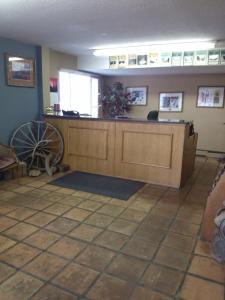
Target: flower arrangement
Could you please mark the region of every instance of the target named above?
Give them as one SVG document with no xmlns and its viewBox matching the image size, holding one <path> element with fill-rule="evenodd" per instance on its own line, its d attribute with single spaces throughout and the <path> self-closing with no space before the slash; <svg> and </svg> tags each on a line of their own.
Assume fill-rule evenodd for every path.
<svg viewBox="0 0 225 300">
<path fill-rule="evenodd" d="M 128 97 L 124 92 L 123 86 L 120 82 L 117 82 L 113 83 L 111 88 L 107 88 L 107 90 L 105 94 L 102 99 L 102 110 L 103 116 L 107 117 L 111 117 L 120 116 L 127 112 L 129 107 L 128 106 L 129 102 Z"/>
</svg>

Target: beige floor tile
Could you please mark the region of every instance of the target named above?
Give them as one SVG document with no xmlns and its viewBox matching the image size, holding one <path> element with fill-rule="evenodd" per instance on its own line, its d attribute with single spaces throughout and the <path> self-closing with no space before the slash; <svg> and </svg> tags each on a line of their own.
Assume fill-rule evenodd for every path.
<svg viewBox="0 0 225 300">
<path fill-rule="evenodd" d="M 52 215 L 53 214 L 48 214 L 44 212 L 39 212 L 37 213 L 33 216 L 27 219 L 26 218 L 26 223 L 27 222 L 34 225 L 39 226 L 44 226 L 48 224 L 55 219 L 56 219 L 56 216 Z"/>
<path fill-rule="evenodd" d="M 66 198 L 66 195 L 65 194 L 61 194 L 57 192 L 52 192 L 48 194 L 45 196 L 45 199 L 51 201 L 56 202 L 60 201 L 65 198 Z"/>
<path fill-rule="evenodd" d="M 151 215 L 151 214 L 147 216 L 144 222 L 146 223 L 144 224 L 148 224 L 152 227 L 156 227 L 161 229 L 165 229 L 167 230 L 172 222 L 173 220 L 173 219 L 162 216 Z"/>
<path fill-rule="evenodd" d="M 186 269 L 190 258 L 190 254 L 185 252 L 180 251 L 173 248 L 168 247 L 164 246 L 161 246 L 156 256 L 155 261 L 156 262 L 160 264 L 168 266 L 183 271 Z"/>
<path fill-rule="evenodd" d="M 60 234 L 66 234 L 80 224 L 79 223 L 79 222 L 69 219 L 61 217 L 58 217 L 58 218 L 54 220 L 49 224 L 46 227 L 47 230 L 53 231 Z"/>
<path fill-rule="evenodd" d="M 18 243 L 13 247 L 9 249 L 0 255 L 0 260 L 5 262 L 18 268 L 22 267 L 22 266 L 28 262 L 40 253 L 40 251 L 32 247 L 22 243 Z"/>
<path fill-rule="evenodd" d="M 117 250 L 121 249 L 128 239 L 128 236 L 118 233 L 105 230 L 100 236 L 95 239 L 94 243 L 99 245 L 113 250 Z"/>
<path fill-rule="evenodd" d="M 151 215 L 162 216 L 168 218 L 174 218 L 177 212 L 175 208 L 175 210 L 167 209 L 169 208 L 164 208 L 156 206 L 152 208 L 150 212 Z"/>
<path fill-rule="evenodd" d="M 72 194 L 77 197 L 84 198 L 82 199 L 87 199 L 91 197 L 93 195 L 90 193 L 82 191 L 78 191 L 78 190 L 74 192 L 74 189 Z"/>
<path fill-rule="evenodd" d="M 18 186 L 18 187 L 14 189 L 14 192 L 19 193 L 23 193 L 21 194 L 25 193 L 30 192 L 35 189 L 33 187 L 25 186 Z"/>
<path fill-rule="evenodd" d="M 133 286 L 127 282 L 123 280 L 107 275 L 103 274 L 97 281 L 88 293 L 88 295 L 87 293 L 88 299 L 95 300 L 105 299 L 116 300 L 129 300 L 133 289 Z"/>
<path fill-rule="evenodd" d="M 186 277 L 180 293 L 180 299 L 185 300 L 214 300 L 212 299 L 219 300 L 224 300 L 224 286 L 205 280 L 188 275 Z"/>
<path fill-rule="evenodd" d="M 193 236 L 195 237 L 198 233 L 199 229 L 199 225 L 194 224 L 190 224 L 190 223 L 178 220 L 175 220 L 170 229 L 172 231 L 177 233 L 186 235 Z"/>
<path fill-rule="evenodd" d="M 25 185 L 30 186 L 35 188 L 39 188 L 45 185 L 46 183 L 41 181 L 35 180 L 30 182 L 29 182 Z"/>
<path fill-rule="evenodd" d="M 1 191 L 1 197 L 0 195 L 1 200 L 8 200 L 14 198 L 17 194 L 11 191 Z"/>
<path fill-rule="evenodd" d="M 0 283 L 2 283 L 4 281 L 14 273 L 16 272 L 16 269 L 9 266 L 1 262 L 0 263 Z"/>
<path fill-rule="evenodd" d="M 206 242 L 201 240 L 200 239 L 197 243 L 196 247 L 195 248 L 195 254 L 198 254 L 204 256 L 211 257 L 211 243 Z"/>
<path fill-rule="evenodd" d="M 91 215 L 85 220 L 85 224 L 86 223 L 90 225 L 93 225 L 98 227 L 105 228 L 110 224 L 111 224 L 114 219 L 113 217 L 102 214 L 96 213 L 95 213 Z"/>
<path fill-rule="evenodd" d="M 155 245 L 150 242 L 149 241 L 136 238 L 132 238 L 134 239 L 129 240 L 126 244 L 122 249 L 121 252 L 122 252 L 126 254 L 149 260 L 152 258 L 155 253 L 157 249 L 157 245 Z"/>
<path fill-rule="evenodd" d="M 16 244 L 16 242 L 6 237 L 0 235 L 0 253 L 11 247 Z"/>
<path fill-rule="evenodd" d="M 200 256 L 194 256 L 190 267 L 189 268 L 188 272 L 203 277 L 216 281 L 220 283 L 225 283 L 225 266 L 222 264 L 217 263 L 214 259 Z"/>
<path fill-rule="evenodd" d="M 176 217 L 177 220 L 181 220 L 181 221 L 185 220 L 185 222 L 194 224 L 199 225 L 201 224 L 202 220 L 202 215 L 196 214 L 192 212 L 188 213 L 184 213 L 180 212 Z"/>
<path fill-rule="evenodd" d="M 48 252 L 50 252 L 67 259 L 71 259 L 78 255 L 86 246 L 87 244 L 83 242 L 73 239 L 66 237 L 64 237 L 62 238 L 54 244 L 48 248 Z"/>
<path fill-rule="evenodd" d="M 148 289 L 141 287 L 137 287 L 131 298 L 131 300 L 168 300 L 172 299 L 168 297 L 158 293 L 159 292 L 152 291 Z"/>
<path fill-rule="evenodd" d="M 52 205 L 45 209 L 44 212 L 50 213 L 56 215 L 60 216 L 61 215 L 71 209 L 71 206 L 59 204 L 60 203 L 56 203 Z"/>
<path fill-rule="evenodd" d="M 107 269 L 106 272 L 111 274 L 122 279 L 130 281 L 137 281 L 142 275 L 147 266 L 148 262 L 140 259 L 125 255 L 120 254 L 114 259 Z"/>
<path fill-rule="evenodd" d="M 9 217 L 16 219 L 21 221 L 35 214 L 36 212 L 37 214 L 37 211 L 33 209 L 21 207 L 8 214 Z"/>
<path fill-rule="evenodd" d="M 189 236 L 185 236 L 180 234 L 172 233 L 174 232 L 169 232 L 163 242 L 163 245 L 171 247 L 185 252 L 191 253 L 193 249 L 195 243 L 195 239 Z"/>
<path fill-rule="evenodd" d="M 29 237 L 25 239 L 25 242 L 36 247 L 40 249 L 46 249 L 57 240 L 60 238 L 60 235 L 56 234 L 57 233 L 50 232 L 46 230 L 40 230 L 36 232 Z"/>
<path fill-rule="evenodd" d="M 30 177 L 21 177 L 23 178 L 19 178 L 18 181 L 19 184 L 25 185 L 33 181 L 34 181 L 34 179 Z"/>
<path fill-rule="evenodd" d="M 110 203 L 108 202 L 112 199 L 109 197 L 100 195 L 94 194 L 93 193 L 90 197 L 91 200 L 103 203 Z"/>
<path fill-rule="evenodd" d="M 37 198 L 39 199 L 35 199 L 28 203 L 26 206 L 30 208 L 38 210 L 42 210 L 50 206 L 51 204 L 52 206 L 52 202 L 48 200 L 44 199 L 43 199 Z"/>
<path fill-rule="evenodd" d="M 58 275 L 56 277 L 52 282 L 63 288 L 64 288 L 70 291 L 78 294 L 82 294 L 86 292 L 98 275 L 98 272 L 95 271 L 86 267 L 84 267 L 75 263 L 72 263 L 69 265 Z"/>
<path fill-rule="evenodd" d="M 51 192 L 43 189 L 34 189 L 30 192 L 30 196 L 31 195 L 35 197 L 44 198 L 44 196 L 45 196 L 49 193 Z"/>
<path fill-rule="evenodd" d="M 1 285 L 0 292 L 0 299 L 3 300 L 23 300 L 28 299 L 44 284 L 41 281 L 28 275 L 23 273 L 24 272 L 19 272 L 14 275 L 8 279 Z"/>
<path fill-rule="evenodd" d="M 109 263 L 115 255 L 115 252 L 105 249 L 104 248 L 92 245 L 90 245 L 76 258 L 76 262 L 78 262 L 78 263 L 99 271 L 103 271 L 104 269 Z"/>
<path fill-rule="evenodd" d="M 120 216 L 120 218 L 122 218 L 130 221 L 137 222 L 142 222 L 145 217 L 146 217 L 147 213 L 143 211 L 138 210 L 130 208 L 126 209 Z"/>
<path fill-rule="evenodd" d="M 18 194 L 14 197 L 7 201 L 10 203 L 14 205 L 16 205 L 20 207 L 29 205 L 30 202 L 35 199 L 35 198 L 29 195 L 29 193 L 27 193 L 22 194 Z"/>
<path fill-rule="evenodd" d="M 84 201 L 82 201 L 77 207 L 88 210 L 93 211 L 95 211 L 100 208 L 103 204 L 99 202 L 88 200 Z"/>
<path fill-rule="evenodd" d="M 135 198 L 137 199 L 130 205 L 130 209 L 131 208 L 139 210 L 146 212 L 149 212 L 155 203 L 155 201 L 146 201 L 146 199 L 140 199 L 140 196 L 139 198 Z"/>
<path fill-rule="evenodd" d="M 68 235 L 72 237 L 80 239 L 86 241 L 90 242 L 94 240 L 102 231 L 102 229 L 85 224 L 81 224 L 69 233 Z"/>
<path fill-rule="evenodd" d="M 112 199 L 107 202 L 110 204 L 121 206 L 126 208 L 127 207 L 133 202 L 135 198 L 133 197 L 129 198 L 128 200 L 124 201 L 120 199 L 114 198 L 110 198 Z"/>
<path fill-rule="evenodd" d="M 74 191 L 73 189 L 63 188 L 59 188 L 61 189 L 57 190 L 57 192 L 67 195 L 71 195 L 75 192 Z"/>
<path fill-rule="evenodd" d="M 22 240 L 33 233 L 39 229 L 38 227 L 25 223 L 21 222 L 19 223 L 18 223 L 6 231 L 5 230 L 4 235 L 6 235 L 11 238 L 18 240 Z"/>
<path fill-rule="evenodd" d="M 109 230 L 124 234 L 129 236 L 133 234 L 136 230 L 139 224 L 131 222 L 130 221 L 118 218 L 119 219 L 117 219 L 111 223 L 108 227 Z"/>
<path fill-rule="evenodd" d="M 23 270 L 41 279 L 42 280 L 48 280 L 58 273 L 62 268 L 66 265 L 67 261 L 63 259 L 49 253 L 44 252 L 37 257 L 31 262 L 23 268 Z"/>
<path fill-rule="evenodd" d="M 50 184 L 45 184 L 47 185 L 43 185 L 41 188 L 48 191 L 56 191 L 60 189 L 60 187 L 59 186 L 55 186 Z"/>
<path fill-rule="evenodd" d="M 1 232 L 11 227 L 17 223 L 17 221 L 10 218 L 4 216 L 0 216 L 0 232 Z"/>
<path fill-rule="evenodd" d="M 150 225 L 148 224 L 144 224 L 139 227 L 140 228 L 136 231 L 135 236 L 137 238 L 138 238 L 150 241 L 151 242 L 158 245 L 163 239 L 167 232 L 164 230 L 158 228 L 154 228 Z"/>
<path fill-rule="evenodd" d="M 0 202 L 0 214 L 5 215 L 3 214 L 7 214 L 14 210 L 18 208 L 16 205 L 12 205 L 12 204 L 5 202 L 7 203 L 2 202 L 1 204 Z"/>
<path fill-rule="evenodd" d="M 142 278 L 140 282 L 142 284 L 146 287 L 148 287 L 166 294 L 175 295 L 180 285 L 183 278 L 183 274 L 177 271 L 157 265 L 153 264 L 149 266 L 149 267 Z"/>
<path fill-rule="evenodd" d="M 48 284 L 47 284 L 39 290 L 37 294 L 33 297 L 32 296 L 32 300 L 78 300 L 77 296 L 73 295 L 58 288 L 52 285 Z"/>
<path fill-rule="evenodd" d="M 62 200 L 58 201 L 60 203 L 71 206 L 72 207 L 76 206 L 85 201 L 84 199 L 79 198 L 72 195 L 69 196 L 65 196 L 67 197 Z"/>
<path fill-rule="evenodd" d="M 125 208 L 115 205 L 109 204 L 105 204 L 103 207 L 98 210 L 98 213 L 102 213 L 113 217 L 116 217 L 121 214 L 121 213 Z"/>
<path fill-rule="evenodd" d="M 73 208 L 68 212 L 63 215 L 63 217 L 64 217 L 78 221 L 84 221 L 92 212 L 82 209 L 78 208 Z"/>
</svg>

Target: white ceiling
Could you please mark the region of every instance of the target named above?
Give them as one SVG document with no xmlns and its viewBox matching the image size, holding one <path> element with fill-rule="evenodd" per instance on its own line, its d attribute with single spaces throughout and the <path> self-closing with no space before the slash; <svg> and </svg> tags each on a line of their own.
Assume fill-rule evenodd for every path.
<svg viewBox="0 0 225 300">
<path fill-rule="evenodd" d="M 90 53 L 90 49 L 99 46 L 126 43 L 183 39 L 211 39 L 216 40 L 225 39 L 225 0 L 63 0 L 0 0 L 0 36 L 49 47 L 56 50 L 73 54 L 86 54 Z"/>
</svg>

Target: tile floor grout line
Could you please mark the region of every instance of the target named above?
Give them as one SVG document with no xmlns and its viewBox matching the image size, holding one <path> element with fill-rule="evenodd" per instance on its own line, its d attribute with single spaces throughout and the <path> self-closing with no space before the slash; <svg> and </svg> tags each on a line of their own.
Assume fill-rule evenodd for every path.
<svg viewBox="0 0 225 300">
<path fill-rule="evenodd" d="M 177 297 L 179 297 L 180 291 L 181 293 L 181 288 L 182 288 L 187 275 L 189 274 L 188 271 L 192 262 L 194 256 L 194 252 L 198 241 L 199 239 L 199 233 L 201 229 L 201 223 L 197 234 L 195 238 L 195 244 L 192 250 L 188 265 L 187 264 L 187 268 L 185 272 L 185 275 L 177 291 L 176 296 Z M 205 164 L 206 166 L 207 160 L 207 158 L 202 165 L 198 172 L 198 176 L 197 174 L 196 177 L 192 185 L 192 189 L 199 175 L 204 168 Z M 209 281 L 211 280 L 206 280 Z M 203 216 L 202 217 L 203 219 Z"/>
<path fill-rule="evenodd" d="M 148 212 L 144 219 L 137 223 L 132 220 L 125 220 L 129 222 L 135 223 L 137 226 L 136 230 L 131 234 L 130 235 L 126 235 L 129 239 L 117 250 L 110 249 L 110 251 L 114 251 L 115 255 L 102 271 L 95 270 L 92 266 L 91 268 L 87 265 L 79 263 L 78 264 L 88 268 L 96 271 L 100 274 L 95 280 L 89 287 L 89 290 L 94 286 L 101 274 L 109 274 L 104 271 L 106 271 L 108 267 L 115 258 L 122 254 L 123 255 L 145 261 L 146 260 L 137 256 L 133 256 L 122 252 L 123 249 L 127 244 L 134 236 L 136 232 L 139 228 L 145 221 L 146 217 L 150 215 L 153 208 L 159 203 L 160 203 L 160 199 L 162 198 L 162 194 L 159 198 L 151 208 Z M 180 202 L 175 215 L 171 218 L 171 222 L 162 239 L 159 243 L 159 247 L 163 246 L 163 242 L 170 231 L 169 230 L 176 218 L 180 210 L 180 208 L 184 203 L 184 199 L 187 197 L 191 190 L 196 180 L 197 176 L 196 174 L 195 179 L 191 184 L 189 192 L 186 193 L 185 198 L 182 198 L 182 202 Z M 48 248 L 57 243 L 60 239 L 64 237 L 68 237 L 74 240 L 76 240 L 81 241 L 77 238 L 74 238 L 70 236 L 68 236 L 69 233 L 82 224 L 88 224 L 84 222 L 90 217 L 88 215 L 88 217 L 81 221 L 82 222 L 79 221 L 77 225 L 67 233 L 63 234 L 60 233 L 60 238 L 52 244 L 48 246 L 45 250 L 41 250 L 40 254 L 37 257 L 43 253 L 49 253 Z M 119 219 L 124 219 L 120 217 L 122 216 L 121 215 L 125 210 L 129 209 L 133 202 L 131 202 L 128 206 L 122 207 L 124 208 L 118 216 L 112 217 L 112 222 L 105 227 L 104 228 L 100 227 L 102 230 L 99 234 L 99 235 L 103 233 L 107 230 L 115 233 L 119 233 L 117 231 L 109 230 L 108 227 L 115 221 Z M 73 262 L 77 263 L 75 259 L 89 246 L 91 245 L 96 246 L 95 241 L 98 237 L 97 235 L 93 240 L 89 242 L 85 241 L 86 244 L 87 244 L 85 248 L 79 252 L 78 253 L 72 260 Z M 61 217 L 65 218 L 61 215 L 59 216 L 58 216 L 43 227 L 37 229 L 37 231 L 40 230 L 44 229 L 51 232 L 53 231 L 44 228 L 47 226 L 52 223 L 59 218 Z M 197 233 L 196 235 L 191 237 L 195 240 L 195 246 L 194 246 L 190 255 L 190 259 L 192 258 L 194 254 L 193 253 L 195 249 L 198 237 Z M 188 267 L 187 267 L 184 272 L 180 271 L 180 273 L 184 274 L 185 275 L 189 274 L 188 271 Z M 109 248 L 97 244 L 97 248 L 98 247 L 109 250 Z M 142 276 L 142 274 L 136 282 L 136 287 L 141 286 L 138 282 Z M 25 220 L 21 220 L 12 226 L 12 227 L 17 225 L 17 224 L 21 223 Z M 112 278 L 117 278 L 119 279 L 118 275 L 108 275 L 114 277 Z M 90 216 L 98 212 L 99 207 L 97 210 L 93 211 L 94 212 Z M 149 290 L 153 290 L 152 288 L 150 289 L 142 284 L 143 287 L 148 289 Z M 63 200 L 61 199 L 62 200 L 54 201 L 54 203 L 58 203 Z M 98 226 L 94 225 L 89 225 L 96 228 L 99 228 Z M 161 265 L 167 269 L 171 268 L 164 265 Z M 156 291 L 160 293 L 164 294 L 162 291 L 158 290 Z M 53 253 L 56 257 L 62 257 L 58 255 Z M 80 201 L 86 201 L 89 199 L 83 199 Z M 175 233 L 183 236 L 187 236 L 179 233 Z M 158 250 L 159 249 L 155 250 L 155 256 L 158 251 Z M 106 204 L 110 204 L 108 203 L 103 203 L 102 207 Z M 211 281 L 206 278 L 202 278 L 208 281 Z M 60 285 L 59 287 L 62 291 L 63 289 Z M 72 291 L 64 289 L 66 291 L 69 291 L 70 294 L 71 292 Z M 47 284 L 45 283 L 39 290 L 44 286 Z M 180 270 L 175 269 L 178 273 L 179 271 Z M 193 275 L 197 278 L 201 276 L 197 276 Z M 76 205 L 75 208 L 76 207 L 80 204 L 76 204 Z M 189 265 L 191 262 L 191 260 L 189 260 Z M 88 292 L 88 290 L 86 290 L 86 295 Z M 82 296 L 78 296 L 80 299 L 80 297 L 84 298 Z M 135 290 L 136 289 L 133 289 L 133 294 Z M 59 234 L 54 231 L 53 232 L 57 234 Z M 18 243 L 21 241 L 15 241 Z M 60 273 L 62 269 L 60 269 L 59 272 Z M 219 283 L 213 281 L 213 283 Z M 44 209 L 40 210 L 43 212 Z M 81 239 L 82 243 L 84 240 Z M 57 276 L 56 274 L 52 277 Z M 69 219 L 72 220 L 77 221 L 73 219 Z M 159 227 L 157 227 L 161 229 L 163 228 Z M 5 231 L 9 230 L 7 228 Z M 37 249 L 40 251 L 39 247 Z M 150 260 L 153 261 L 153 258 Z M 164 194 L 166 193 L 164 190 Z M 73 205 L 71 209 L 74 207 Z M 33 234 L 35 233 L 31 233 L 31 235 Z M 153 264 L 157 264 L 156 262 Z M 168 187 L 167 192 L 169 189 Z M 24 223 L 27 224 L 25 221 Z M 128 282 L 127 280 L 124 281 Z M 34 295 L 33 293 L 32 298 Z M 171 269 L 173 269 L 172 266 Z M 144 270 L 143 273 L 145 272 Z"/>
<path fill-rule="evenodd" d="M 170 224 L 167 229 L 167 231 L 164 235 L 158 246 L 156 251 L 155 252 L 154 256 L 152 258 L 151 262 L 149 263 L 149 267 L 153 261 L 154 264 L 154 261 L 158 253 L 158 252 L 163 244 L 163 242 L 168 234 L 169 232 L 169 230 L 174 222 L 181 206 L 181 202 L 180 202 L 178 207 L 177 208 L 176 214 L 174 215 Z M 185 197 L 182 199 L 182 203 L 183 203 L 190 192 L 192 187 L 192 184 L 189 189 L 186 193 Z M 141 278 L 140 278 L 138 283 L 140 284 L 140 281 L 143 279 L 145 272 Z M 185 278 L 185 273 L 186 273 L 184 269 L 184 273 L 183 278 Z M 176 295 L 176 291 L 174 295 L 175 298 Z M 178 290 L 179 288 L 176 289 Z M 163 266 L 165 266 L 164 264 Z"/>
</svg>

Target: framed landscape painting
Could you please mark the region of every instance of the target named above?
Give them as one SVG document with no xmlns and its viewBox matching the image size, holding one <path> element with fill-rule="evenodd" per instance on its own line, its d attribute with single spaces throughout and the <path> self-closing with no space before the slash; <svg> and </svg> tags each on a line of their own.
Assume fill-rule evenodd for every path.
<svg viewBox="0 0 225 300">
<path fill-rule="evenodd" d="M 223 108 L 224 106 L 224 93 L 225 87 L 198 87 L 198 88 L 197 107 L 216 108 Z"/>
<path fill-rule="evenodd" d="M 183 108 L 183 92 L 177 92 L 173 93 L 160 93 L 159 106 L 159 111 L 166 112 L 181 112 Z"/>
<path fill-rule="evenodd" d="M 7 83 L 8 85 L 26 87 L 34 87 L 35 85 L 35 60 L 32 58 L 27 58 L 14 55 L 12 55 L 6 54 L 6 65 L 7 79 Z"/>
</svg>

